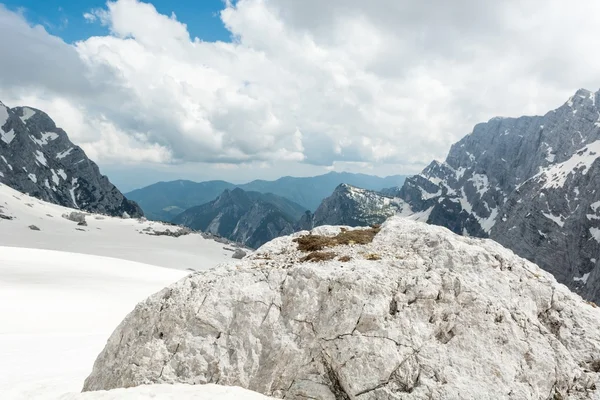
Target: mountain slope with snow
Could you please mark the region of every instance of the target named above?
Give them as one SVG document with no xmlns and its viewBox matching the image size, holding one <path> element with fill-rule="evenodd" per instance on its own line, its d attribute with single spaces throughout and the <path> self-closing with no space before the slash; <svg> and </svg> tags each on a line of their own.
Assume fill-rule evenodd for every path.
<svg viewBox="0 0 600 400">
<path fill-rule="evenodd" d="M 24 193 L 28 193 L 37 198 L 57 204 L 87 211 L 119 216 L 125 212 L 133 217 L 143 215 L 141 208 L 134 202 L 127 200 L 119 190 L 104 176 L 100 172 L 97 165 L 87 157 L 83 150 L 70 141 L 65 131 L 57 127 L 52 119 L 42 111 L 27 107 L 8 108 L 0 101 L 0 181 Z"/>
<path fill-rule="evenodd" d="M 600 199 L 600 94 L 581 89 L 562 106 L 542 116 L 511 118 L 494 118 L 475 127 L 472 133 L 453 145 L 445 162 L 432 162 L 421 174 L 407 179 L 404 185 L 395 194 L 405 200 L 415 212 L 428 212 L 427 222 L 447 227 L 457 233 L 481 237 L 490 237 L 551 272 L 557 279 L 590 300 L 600 302 L 600 216 L 598 206 Z"/>
<path fill-rule="evenodd" d="M 23 194 L 0 183 L 0 322 L 0 399 L 54 399 L 66 392 L 80 392 L 84 377 L 90 372 L 93 361 L 116 325 L 142 299 L 183 277 L 191 270 L 205 270 L 232 259 L 231 246 L 184 230 L 180 227 L 132 218 L 126 219 L 95 214 L 82 213 Z M 135 398 L 144 398 L 138 392 Z M 75 211 L 76 218 L 70 218 Z"/>
<path fill-rule="evenodd" d="M 384 222 L 389 217 L 404 212 L 410 209 L 401 199 L 385 196 L 380 193 L 356 187 L 346 184 L 341 184 L 334 191 L 331 196 L 325 199 L 317 209 L 312 217 L 311 225 L 309 226 L 301 222 L 302 228 L 311 228 L 315 226 L 330 225 L 367 226 Z"/>
<path fill-rule="evenodd" d="M 139 219 L 126 219 L 87 213 L 85 227 L 63 217 L 75 210 L 42 201 L 0 184 L 0 245 L 66 251 L 118 258 L 160 266 L 178 269 L 206 269 L 230 258 L 232 253 L 223 247 L 232 247 L 195 233 L 176 237 L 163 235 L 155 237 L 155 232 L 178 231 L 180 227 Z M 37 227 L 40 231 L 29 229 L 30 225 Z"/>
</svg>

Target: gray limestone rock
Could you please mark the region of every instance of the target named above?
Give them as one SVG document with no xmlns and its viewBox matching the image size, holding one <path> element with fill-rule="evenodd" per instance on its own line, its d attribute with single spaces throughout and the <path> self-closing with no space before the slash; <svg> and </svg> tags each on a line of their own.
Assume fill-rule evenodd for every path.
<svg viewBox="0 0 600 400">
<path fill-rule="evenodd" d="M 238 248 L 239 249 L 235 249 L 234 253 L 232 254 L 232 258 L 237 259 L 241 259 L 245 257 L 247 253 L 244 251 Z"/>
<path fill-rule="evenodd" d="M 46 201 L 72 208 L 115 216 L 121 215 L 125 212 L 133 216 L 142 216 L 142 211 L 136 203 L 126 199 L 120 191 L 100 172 L 97 165 L 89 159 L 81 148 L 73 144 L 63 130 L 57 127 L 51 118 L 42 111 L 27 107 L 8 108 L 0 102 L 0 181 L 17 190 Z"/>
<path fill-rule="evenodd" d="M 79 212 L 74 211 L 72 212 L 63 214 L 62 217 L 68 220 L 78 223 L 78 224 L 87 222 L 86 221 L 86 214 Z"/>
<path fill-rule="evenodd" d="M 599 399 L 600 379 L 600 309 L 571 292 L 543 270 L 492 241 L 455 235 L 446 229 L 393 217 L 389 218 L 371 243 L 329 247 L 335 258 L 320 262 L 303 261 L 306 255 L 293 239 L 309 232 L 275 239 L 244 259 L 189 276 L 140 303 L 114 331 L 84 384 L 84 391 L 101 390 L 155 383 L 219 384 L 240 386 L 271 396 L 288 399 L 575 399 Z M 315 235 L 332 236 L 341 233 L 341 227 L 318 227 L 311 232 Z"/>
</svg>

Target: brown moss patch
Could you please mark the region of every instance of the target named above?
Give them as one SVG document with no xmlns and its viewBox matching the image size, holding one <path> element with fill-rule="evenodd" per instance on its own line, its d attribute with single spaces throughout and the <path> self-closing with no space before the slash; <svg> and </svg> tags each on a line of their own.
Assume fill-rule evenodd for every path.
<svg viewBox="0 0 600 400">
<path fill-rule="evenodd" d="M 352 258 L 350 256 L 346 255 L 341 257 L 338 260 L 342 262 L 347 262 L 351 261 Z"/>
<path fill-rule="evenodd" d="M 362 245 L 371 243 L 376 234 L 380 231 L 380 225 L 374 225 L 367 229 L 360 229 L 350 230 L 342 229 L 340 233 L 335 236 L 330 237 L 310 234 L 294 239 L 294 242 L 298 242 L 298 249 L 305 252 L 312 252 L 322 250 L 328 247 L 334 247 L 339 245 L 360 244 Z"/>
<path fill-rule="evenodd" d="M 369 253 L 371 254 L 368 254 L 364 257 L 368 260 L 373 260 L 371 261 L 381 260 L 381 256 L 379 254 L 373 253 Z"/>
<path fill-rule="evenodd" d="M 310 253 L 306 256 L 301 259 L 302 262 L 310 261 L 311 262 L 328 261 L 334 259 L 337 255 L 336 253 L 332 252 L 327 252 L 315 251 Z"/>
</svg>

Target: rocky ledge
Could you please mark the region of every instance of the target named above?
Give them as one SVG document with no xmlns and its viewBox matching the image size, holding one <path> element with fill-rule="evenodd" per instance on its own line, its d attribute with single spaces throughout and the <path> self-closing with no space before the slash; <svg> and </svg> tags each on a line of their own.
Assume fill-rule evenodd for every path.
<svg viewBox="0 0 600 400">
<path fill-rule="evenodd" d="M 89 391 L 156 383 L 175 383 L 236 385 L 271 396 L 292 399 L 597 399 L 600 372 L 600 310 L 555 281 L 551 275 L 492 241 L 458 236 L 446 229 L 392 217 L 383 226 L 354 230 L 338 227 L 322 227 L 273 240 L 248 257 L 207 271 L 193 274 L 140 303 L 117 328 L 97 360 L 83 390 Z"/>
</svg>

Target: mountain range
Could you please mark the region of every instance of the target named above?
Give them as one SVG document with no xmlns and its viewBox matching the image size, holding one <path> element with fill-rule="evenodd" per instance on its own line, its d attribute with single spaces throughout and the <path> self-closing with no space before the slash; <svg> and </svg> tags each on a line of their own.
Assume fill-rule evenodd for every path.
<svg viewBox="0 0 600 400">
<path fill-rule="evenodd" d="M 29 194 L 42 200 L 72 208 L 115 216 L 126 214 L 132 216 L 143 216 L 141 208 L 134 202 L 129 200 L 111 183 L 107 177 L 101 174 L 97 165 L 87 157 L 84 151 L 70 141 L 65 131 L 57 127 L 54 122 L 45 112 L 29 107 L 8 108 L 0 101 L 0 182 L 5 184 L 21 192 Z"/>
<path fill-rule="evenodd" d="M 238 187 L 246 191 L 253 191 L 263 193 L 271 193 L 289 200 L 312 212 L 316 210 L 324 199 L 330 195 L 336 187 L 343 183 L 369 190 L 380 190 L 401 185 L 405 180 L 405 175 L 396 175 L 383 178 L 370 175 L 341 172 L 331 172 L 326 174 L 313 177 L 283 177 L 274 181 L 257 180 L 244 184 L 237 185 L 224 181 L 216 181 L 196 182 L 181 180 L 166 182 L 161 182 L 126 193 L 127 197 L 139 203 L 148 218 L 159 220 L 170 221 L 176 216 L 189 208 L 207 203 L 217 198 L 224 190 Z"/>
</svg>

